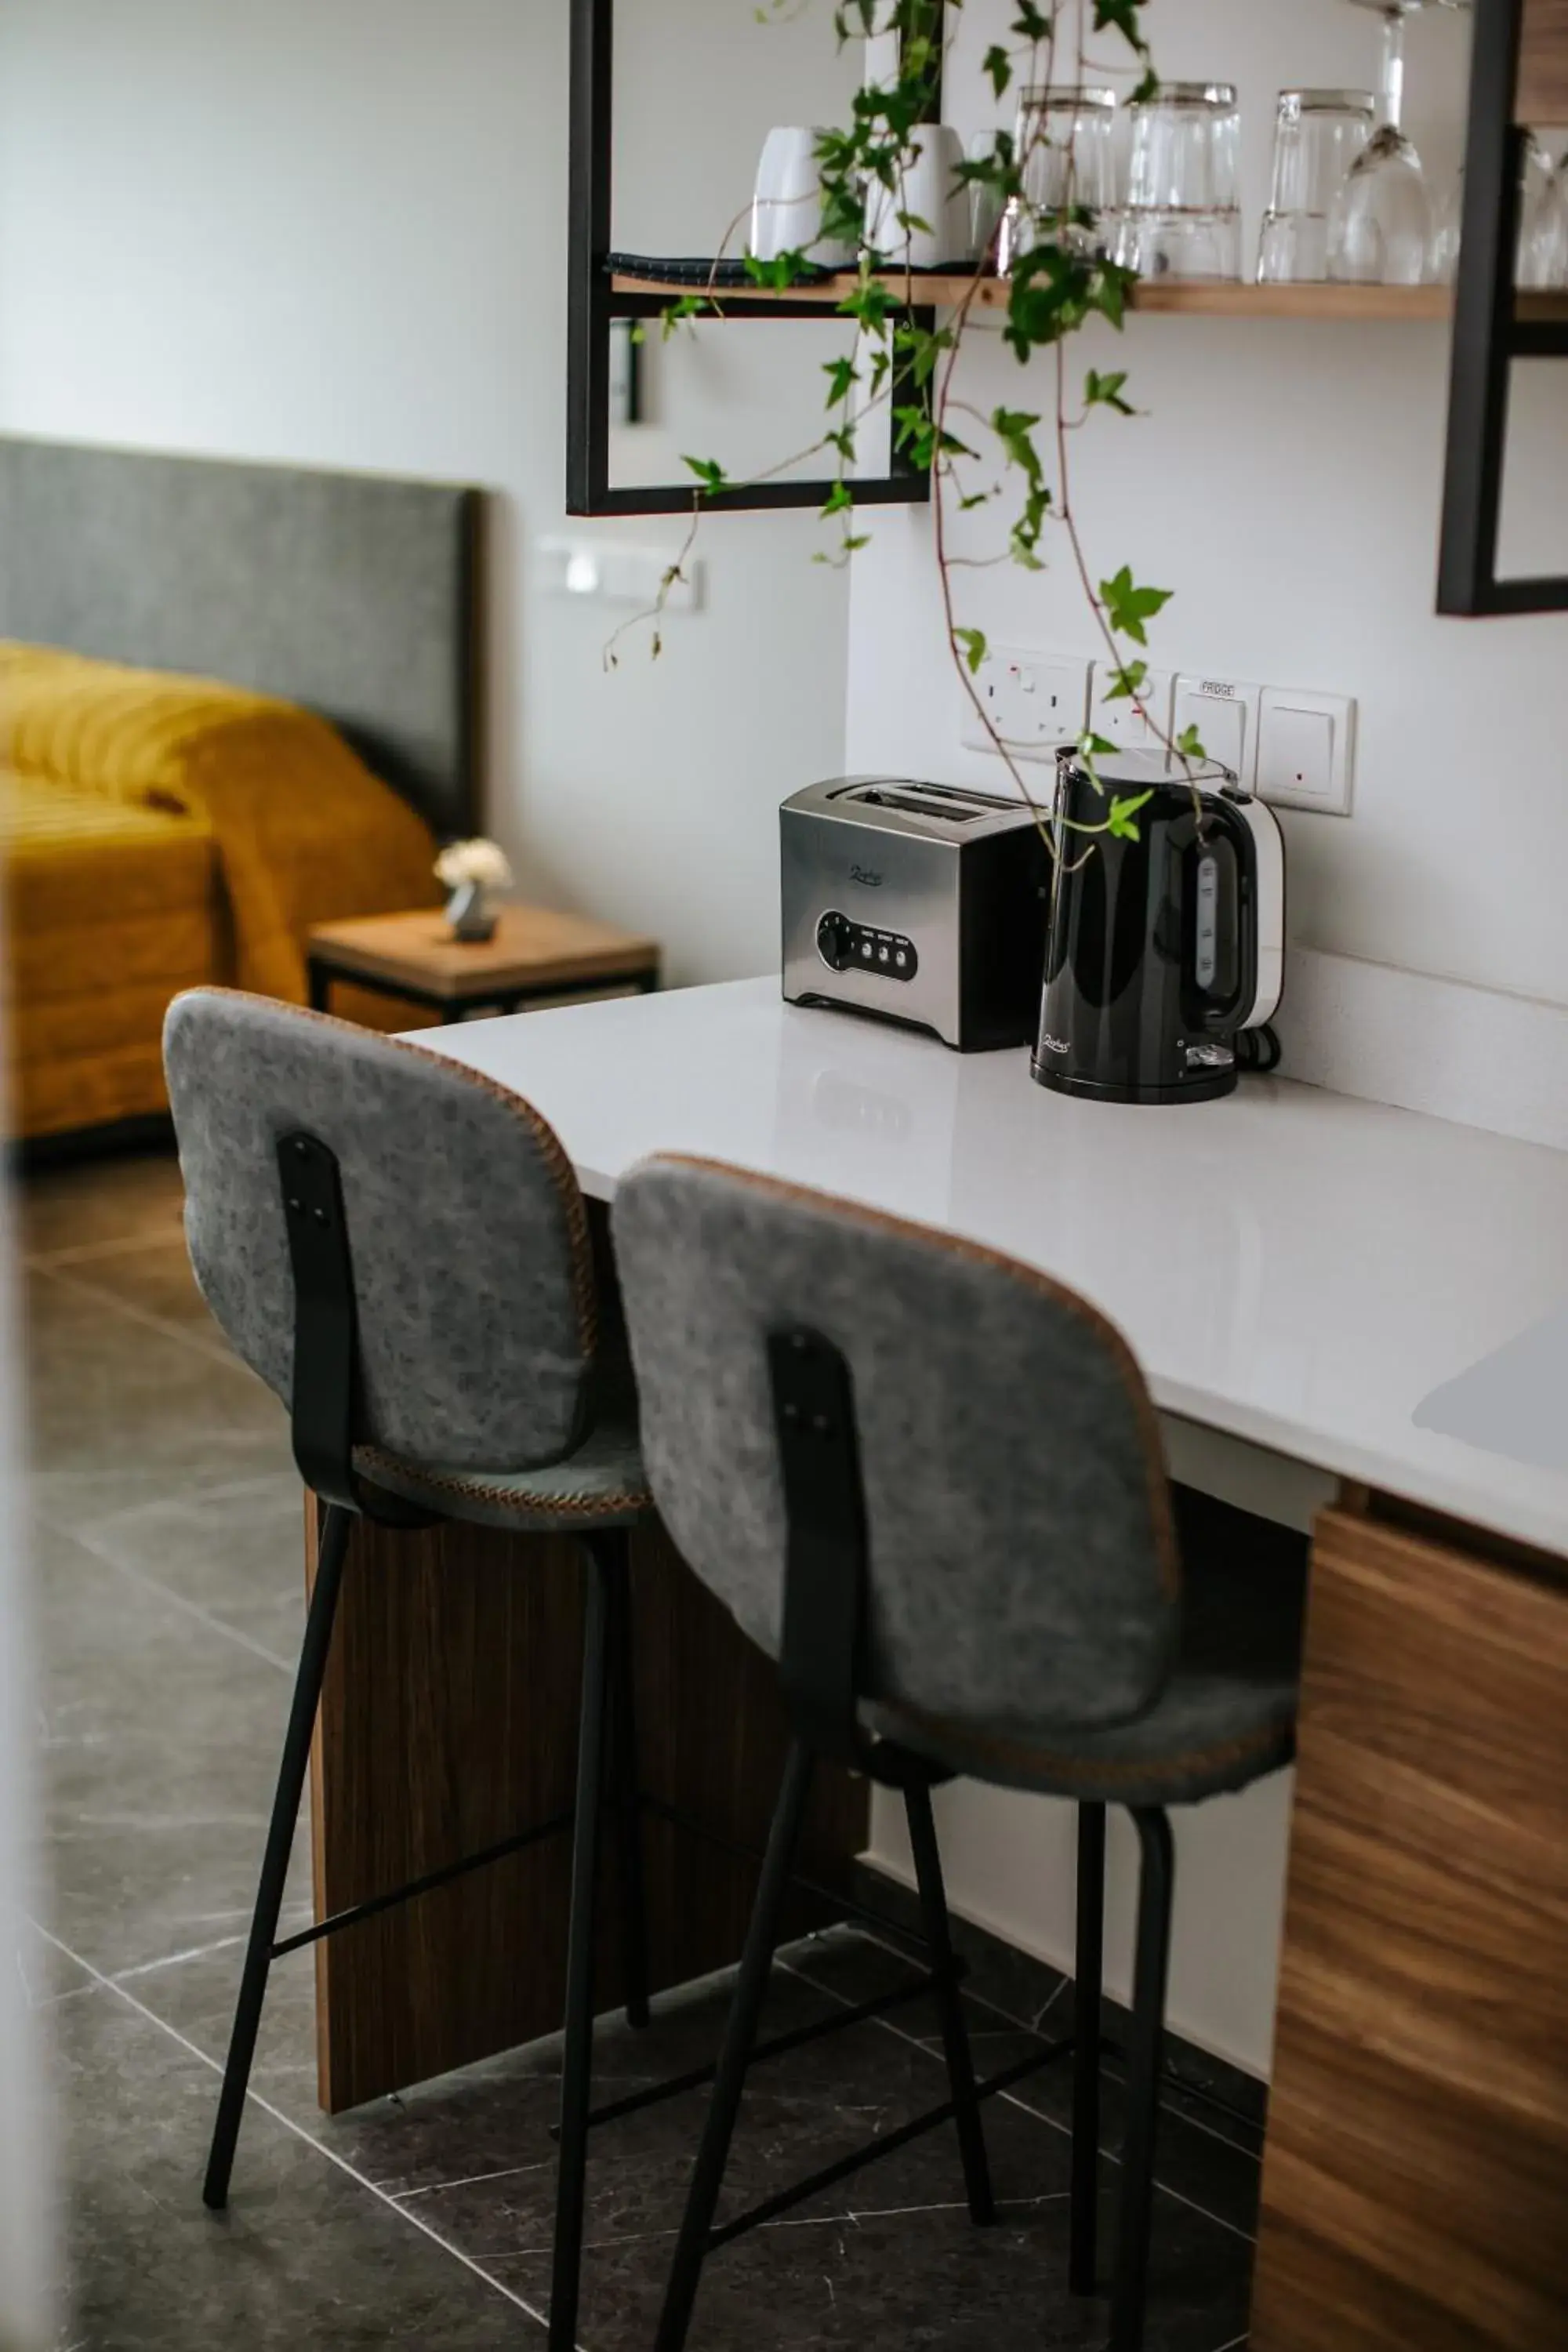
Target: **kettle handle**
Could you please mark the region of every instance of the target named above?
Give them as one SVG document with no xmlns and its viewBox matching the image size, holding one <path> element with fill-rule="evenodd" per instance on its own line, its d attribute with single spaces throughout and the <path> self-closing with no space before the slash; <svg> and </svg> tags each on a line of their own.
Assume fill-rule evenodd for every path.
<svg viewBox="0 0 1568 2352">
<path fill-rule="evenodd" d="M 1236 985 L 1226 997 L 1208 1001 L 1205 1027 L 1219 1032 L 1245 1025 L 1248 1008 L 1256 1003 L 1258 979 L 1258 854 L 1254 832 L 1244 813 L 1230 801 L 1217 795 L 1205 795 L 1203 824 L 1198 839 L 1201 856 L 1205 837 L 1218 832 L 1229 845 L 1234 856 L 1228 913 L 1235 951 Z M 1206 999 L 1209 992 L 1195 971 L 1193 983 Z"/>
</svg>

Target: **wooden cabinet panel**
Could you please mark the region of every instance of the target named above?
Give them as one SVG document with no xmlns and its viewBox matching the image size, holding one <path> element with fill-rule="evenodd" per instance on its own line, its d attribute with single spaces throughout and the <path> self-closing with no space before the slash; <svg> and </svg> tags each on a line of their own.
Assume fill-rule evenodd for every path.
<svg viewBox="0 0 1568 2352">
<path fill-rule="evenodd" d="M 1367 1517 L 1334 1511 L 1320 1521 L 1314 1551 L 1297 1791 L 1253 2326 L 1257 2352 L 1561 2352 L 1568 2338 L 1568 1595 L 1553 1581 Z"/>
<path fill-rule="evenodd" d="M 316 1916 L 324 1916 L 491 1844 L 572 1804 L 581 1663 L 583 1563 L 573 1541 L 451 1525 L 397 1533 L 355 1523 L 313 1757 L 311 1796 Z M 559 2029 L 563 2003 L 570 1840 L 557 1837 L 317 1944 L 319 2096 L 333 2112 Z M 645 1789 L 734 1839 L 763 1843 L 788 1738 L 773 1666 L 743 1636 L 655 1525 L 633 1537 L 634 1622 L 640 1760 Z M 682 1983 L 738 1958 L 754 1888 L 755 1865 L 650 1817 L 645 1844 L 653 1988 Z M 819 1771 L 801 1865 L 830 1882 L 866 1843 L 867 1784 L 826 1768 Z M 601 1909 L 599 2007 L 608 2009 L 619 1995 L 616 1869 L 607 1838 Z M 791 1926 L 801 1930 L 831 1914 L 803 1899 Z"/>
<path fill-rule="evenodd" d="M 1568 125 L 1568 0 L 1525 0 L 1522 32 L 1517 121 L 1535 127 Z"/>
</svg>

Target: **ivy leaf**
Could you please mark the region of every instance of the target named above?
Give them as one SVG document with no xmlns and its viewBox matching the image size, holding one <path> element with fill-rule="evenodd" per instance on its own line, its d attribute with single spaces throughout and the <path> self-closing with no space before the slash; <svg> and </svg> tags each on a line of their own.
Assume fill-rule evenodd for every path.
<svg viewBox="0 0 1568 2352">
<path fill-rule="evenodd" d="M 985 52 L 982 70 L 991 79 L 994 95 L 1000 99 L 1012 80 L 1012 66 L 1006 51 L 1000 45 L 994 45 Z"/>
<path fill-rule="evenodd" d="M 1145 646 L 1148 641 L 1144 624 L 1157 614 L 1170 600 L 1173 592 L 1136 586 L 1129 567 L 1125 565 L 1110 580 L 1100 582 L 1100 592 L 1108 623 L 1112 631 Z"/>
<path fill-rule="evenodd" d="M 1142 30 L 1141 16 L 1142 0 L 1094 0 L 1094 28 L 1097 32 L 1113 29 L 1119 32 L 1140 58 L 1147 54 L 1147 46 Z"/>
<path fill-rule="evenodd" d="M 695 318 L 710 307 L 708 299 L 701 295 L 689 293 L 681 296 L 661 311 L 661 340 L 668 341 L 682 323 Z"/>
<path fill-rule="evenodd" d="M 1086 376 L 1084 395 L 1086 407 L 1104 404 L 1121 415 L 1132 416 L 1136 411 L 1122 394 L 1129 377 L 1126 371 L 1115 371 L 1103 373 L 1091 368 Z"/>
<path fill-rule="evenodd" d="M 771 259 L 762 260 L 749 254 L 744 257 L 748 278 L 756 285 L 776 290 L 785 289 L 799 283 L 808 273 L 809 257 L 805 248 L 789 248 Z"/>
<path fill-rule="evenodd" d="M 964 663 L 972 676 L 977 674 L 987 656 L 988 648 L 987 639 L 980 629 L 969 627 L 955 627 L 952 632 L 953 641 L 963 647 Z"/>
<path fill-rule="evenodd" d="M 1078 747 L 1079 755 L 1092 772 L 1093 762 L 1098 759 L 1114 756 L 1117 751 L 1116 744 L 1090 730 L 1080 737 Z"/>
<path fill-rule="evenodd" d="M 1018 13 L 1010 28 L 1021 41 L 1042 42 L 1049 39 L 1054 30 L 1054 20 L 1036 5 L 1034 0 L 1016 0 Z"/>
<path fill-rule="evenodd" d="M 896 295 L 874 278 L 866 276 L 846 294 L 836 307 L 840 314 L 855 320 L 867 333 L 872 336 L 884 335 L 889 316 L 897 307 Z"/>
<path fill-rule="evenodd" d="M 1148 675 L 1148 665 L 1142 660 L 1135 660 L 1112 670 L 1113 682 L 1102 698 L 1107 701 L 1136 698 Z"/>
<path fill-rule="evenodd" d="M 961 498 L 958 503 L 960 512 L 971 511 L 989 502 L 993 494 L 987 490 L 970 494 Z"/>
<path fill-rule="evenodd" d="M 1161 87 L 1159 77 L 1152 68 L 1149 67 L 1142 75 L 1131 95 L 1130 104 L 1141 106 L 1150 103 L 1158 96 Z"/>
<path fill-rule="evenodd" d="M 728 488 L 728 478 L 722 467 L 715 461 L 689 456 L 683 456 L 682 462 L 697 476 L 703 495 L 715 495 Z"/>
<path fill-rule="evenodd" d="M 840 479 L 835 481 L 820 511 L 821 516 L 825 519 L 853 508 L 853 496 L 847 483 Z"/>
<path fill-rule="evenodd" d="M 1034 481 L 1040 476 L 1040 461 L 1032 438 L 1033 429 L 1041 423 L 1040 415 L 998 407 L 993 411 L 989 421 L 992 430 L 1001 443 L 1008 462 L 1018 466 Z"/>
<path fill-rule="evenodd" d="M 1205 761 L 1208 756 L 1195 724 L 1189 724 L 1175 740 L 1174 749 L 1177 754 L 1184 760 Z"/>
<path fill-rule="evenodd" d="M 859 373 L 851 358 L 842 356 L 824 364 L 823 372 L 830 377 L 829 390 L 826 404 L 829 409 L 840 405 L 848 399 L 852 388 L 859 380 Z"/>
<path fill-rule="evenodd" d="M 1140 830 L 1134 820 L 1136 814 L 1153 795 L 1150 790 L 1134 796 L 1117 796 L 1112 799 L 1108 820 L 1108 829 L 1112 837 L 1133 841 L 1140 839 Z"/>
</svg>

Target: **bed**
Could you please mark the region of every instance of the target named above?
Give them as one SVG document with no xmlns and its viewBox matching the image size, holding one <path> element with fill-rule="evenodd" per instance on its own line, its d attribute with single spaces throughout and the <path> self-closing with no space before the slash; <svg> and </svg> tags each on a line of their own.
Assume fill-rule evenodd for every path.
<svg viewBox="0 0 1568 2352">
<path fill-rule="evenodd" d="M 476 828 L 478 494 L 468 488 L 63 446 L 0 436 L 0 842 L 5 863 L 10 1133 L 29 1144 L 139 1131 L 166 1111 L 159 1045 L 163 1008 L 181 986 L 217 979 L 304 1002 L 304 937 L 314 922 L 433 902 L 436 840 Z M 400 1017 L 383 999 L 346 1008 L 384 1024 Z"/>
</svg>

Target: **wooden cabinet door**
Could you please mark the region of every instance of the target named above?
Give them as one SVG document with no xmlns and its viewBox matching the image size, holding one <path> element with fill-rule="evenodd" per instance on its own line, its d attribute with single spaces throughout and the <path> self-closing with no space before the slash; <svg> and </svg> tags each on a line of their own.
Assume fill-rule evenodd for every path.
<svg viewBox="0 0 1568 2352">
<path fill-rule="evenodd" d="M 1568 124 L 1568 0 L 1525 0 L 1522 27 L 1517 121 L 1533 127 L 1558 127 Z"/>
<path fill-rule="evenodd" d="M 1253 2352 L 1560 2352 L 1568 2343 L 1568 1594 L 1543 1573 L 1498 1565 L 1424 1536 L 1336 1510 L 1320 1520 L 1315 1543 L 1275 2068 L 1268 2134 L 1252 2338 Z"/>
</svg>

